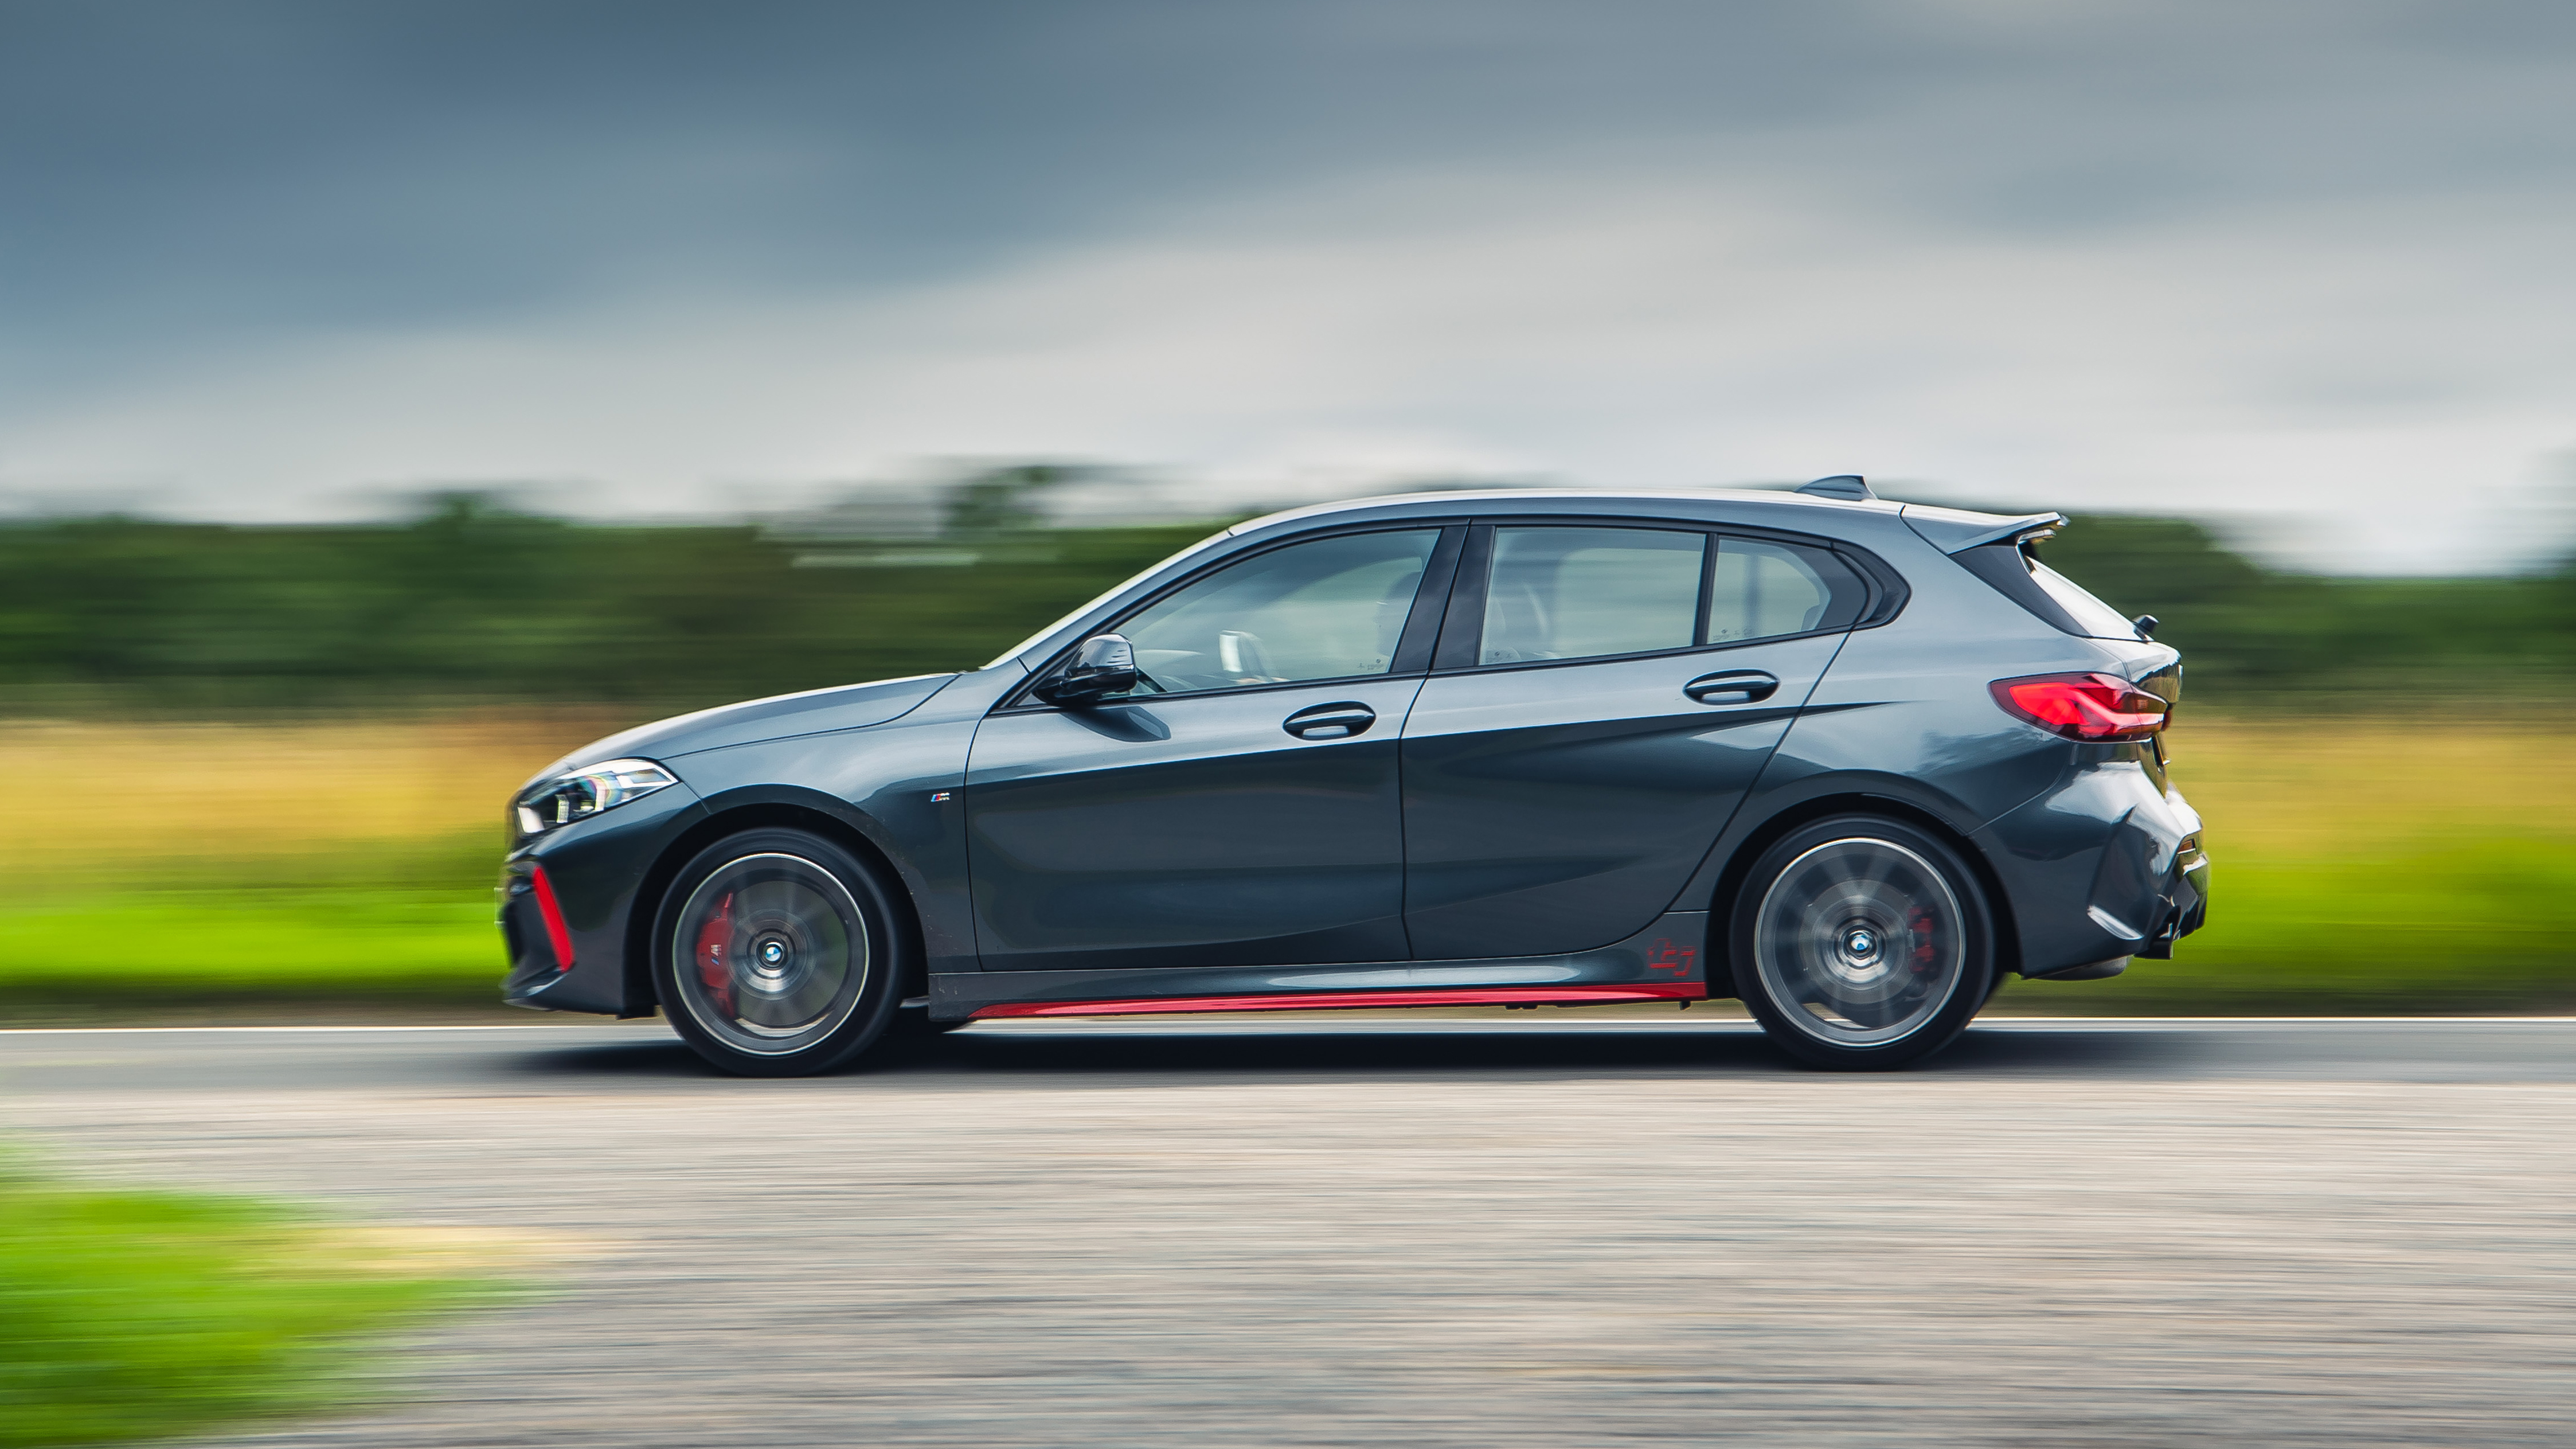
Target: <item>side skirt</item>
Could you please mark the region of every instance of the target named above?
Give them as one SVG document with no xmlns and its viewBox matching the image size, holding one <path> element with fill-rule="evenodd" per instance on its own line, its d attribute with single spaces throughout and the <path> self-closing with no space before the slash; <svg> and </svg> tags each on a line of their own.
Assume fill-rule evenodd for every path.
<svg viewBox="0 0 2576 1449">
<path fill-rule="evenodd" d="M 1589 951 L 1561 955 L 1431 962 L 940 973 L 930 978 L 930 1015 L 940 1021 L 1018 1017 L 1467 1005 L 1569 1005 L 1705 999 L 1707 912 L 1670 912 L 1627 940 Z"/>
<path fill-rule="evenodd" d="M 1655 985 L 1643 983 L 1632 986 L 1512 987 L 1453 989 L 1406 989 L 1354 992 L 1299 992 L 1230 996 L 1193 996 L 1069 1002 L 1001 1003 L 976 1010 L 971 1018 L 1035 1017 L 1479 1005 L 1574 1005 L 1705 999 L 1703 983 Z"/>
</svg>

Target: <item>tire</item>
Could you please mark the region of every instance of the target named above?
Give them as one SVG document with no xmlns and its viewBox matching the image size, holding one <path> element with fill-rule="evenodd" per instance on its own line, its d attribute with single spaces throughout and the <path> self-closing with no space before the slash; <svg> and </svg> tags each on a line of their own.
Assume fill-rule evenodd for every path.
<svg viewBox="0 0 2576 1449">
<path fill-rule="evenodd" d="M 1950 1043 L 1986 1003 L 1996 978 L 1991 907 L 1976 874 L 1949 843 L 1909 824 L 1881 816 L 1851 815 L 1820 820 L 1793 831 L 1759 856 L 1736 900 L 1730 923 L 1729 954 L 1736 991 L 1776 1045 L 1809 1065 L 1842 1070 L 1886 1070 L 1918 1061 Z"/>
<path fill-rule="evenodd" d="M 849 1064 L 882 1038 L 894 1014 L 910 960 L 892 887 L 846 849 L 820 836 L 791 829 L 756 829 L 727 837 L 704 849 L 677 874 L 656 915 L 653 979 L 666 1016 L 680 1036 L 714 1067 L 736 1075 L 774 1077 L 818 1074 Z"/>
</svg>

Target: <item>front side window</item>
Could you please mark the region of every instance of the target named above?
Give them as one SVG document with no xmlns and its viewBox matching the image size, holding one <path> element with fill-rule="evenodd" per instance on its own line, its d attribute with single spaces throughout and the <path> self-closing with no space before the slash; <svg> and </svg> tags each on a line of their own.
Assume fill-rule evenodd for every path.
<svg viewBox="0 0 2576 1449">
<path fill-rule="evenodd" d="M 1135 647 L 1141 678 L 1136 695 L 1202 690 L 1382 674 L 1389 669 L 1423 574 L 1439 536 L 1436 528 L 1328 537 L 1274 549 L 1225 567 L 1148 606 L 1117 628 Z"/>
<path fill-rule="evenodd" d="M 1595 527 L 1496 527 L 1477 662 L 1491 665 L 1627 655 L 1848 628 L 1860 613 L 1867 592 L 1856 574 L 1826 549 L 1714 536 L 1695 530 Z"/>
</svg>

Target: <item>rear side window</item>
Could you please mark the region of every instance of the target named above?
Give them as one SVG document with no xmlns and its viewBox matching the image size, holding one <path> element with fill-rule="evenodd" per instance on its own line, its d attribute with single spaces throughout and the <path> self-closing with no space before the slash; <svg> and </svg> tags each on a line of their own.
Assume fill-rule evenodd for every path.
<svg viewBox="0 0 2576 1449">
<path fill-rule="evenodd" d="M 1706 642 L 1719 643 L 1848 627 L 1859 615 L 1863 591 L 1849 568 L 1828 552 L 1753 540 L 1721 539 L 1713 565 Z"/>
<path fill-rule="evenodd" d="M 1828 550 L 1718 536 L 1694 530 L 1597 527 L 1496 527 L 1477 660 L 1487 665 L 1616 656 L 1846 628 L 1858 618 L 1867 592 L 1858 577 Z"/>
<path fill-rule="evenodd" d="M 2003 542 L 1966 548 L 1950 556 L 1962 566 L 2048 625 L 2073 635 L 2119 640 L 2142 639 L 2134 623 L 2069 579 L 2042 564 L 2018 543 Z"/>
<path fill-rule="evenodd" d="M 1706 535 L 1691 531 L 1597 528 L 1504 528 L 1495 531 L 1479 663 L 1490 664 L 1587 657 L 1689 647 L 1695 642 Z"/>
</svg>

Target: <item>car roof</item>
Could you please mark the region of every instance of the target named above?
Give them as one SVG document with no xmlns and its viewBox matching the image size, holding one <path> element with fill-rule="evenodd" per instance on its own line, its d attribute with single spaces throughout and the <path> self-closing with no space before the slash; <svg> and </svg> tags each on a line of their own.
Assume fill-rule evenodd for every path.
<svg viewBox="0 0 2576 1449">
<path fill-rule="evenodd" d="M 1640 490 L 1557 488 L 1493 488 L 1438 490 L 1352 499 L 1305 506 L 1251 519 L 1227 531 L 1237 536 L 1287 523 L 1382 514 L 1413 517 L 1427 512 L 1547 514 L 1637 510 L 1619 505 L 1686 505 L 1677 514 L 1716 516 L 1750 512 L 1826 510 L 1894 514 L 1903 506 L 1886 500 L 1850 501 L 1778 490 L 1726 488 L 1683 488 Z"/>
<path fill-rule="evenodd" d="M 1222 538 L 1241 538 L 1325 523 L 1455 516 L 1462 514 L 1571 515 L 1629 514 L 1817 532 L 1847 537 L 1899 525 L 1945 552 L 2064 521 L 2059 514 L 2001 515 L 1878 499 L 1852 500 L 1784 490 L 1710 487 L 1636 490 L 1510 488 L 1430 491 L 1356 499 L 1300 507 L 1249 520 L 1226 531 Z"/>
</svg>

